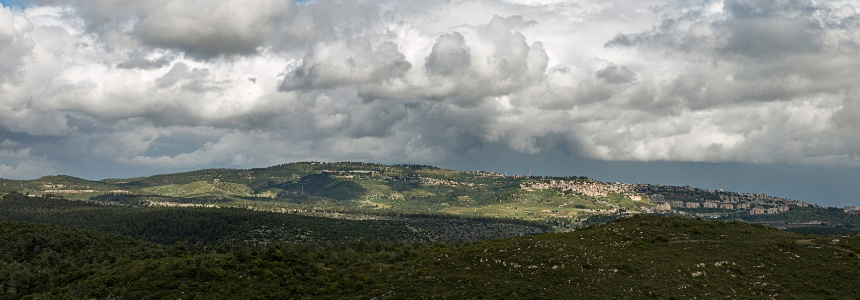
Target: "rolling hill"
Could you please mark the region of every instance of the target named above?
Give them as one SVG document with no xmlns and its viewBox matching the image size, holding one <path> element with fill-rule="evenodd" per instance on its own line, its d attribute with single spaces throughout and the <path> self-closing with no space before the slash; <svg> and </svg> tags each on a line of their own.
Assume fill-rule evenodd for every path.
<svg viewBox="0 0 860 300">
<path fill-rule="evenodd" d="M 300 214 L 331 217 L 333 213 L 358 215 L 437 214 L 471 217 L 513 219 L 544 222 L 559 231 L 572 230 L 590 219 L 634 213 L 678 214 L 726 220 L 741 220 L 766 223 L 778 227 L 820 232 L 842 232 L 860 229 L 860 212 L 851 215 L 839 209 L 819 207 L 805 202 L 765 195 L 706 190 L 688 187 L 600 182 L 583 176 L 554 177 L 532 176 L 513 176 L 481 171 L 465 172 L 418 165 L 384 165 L 354 162 L 300 162 L 255 169 L 210 169 L 146 177 L 92 181 L 66 176 L 48 176 L 28 181 L 0 180 L 0 193 L 18 192 L 30 195 L 56 195 L 68 199 L 110 204 L 146 206 L 239 208 L 273 212 L 292 212 Z"/>
</svg>

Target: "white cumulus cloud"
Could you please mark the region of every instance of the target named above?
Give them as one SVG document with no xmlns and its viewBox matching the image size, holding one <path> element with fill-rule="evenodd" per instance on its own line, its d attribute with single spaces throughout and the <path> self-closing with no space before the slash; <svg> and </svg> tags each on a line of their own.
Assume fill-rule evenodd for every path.
<svg viewBox="0 0 860 300">
<path fill-rule="evenodd" d="M 507 0 L 421 1 L 319 0 L 302 2 L 282 1 L 189 0 L 185 1 L 69 0 L 44 2 L 21 9 L 0 6 L 0 155 L 4 156 L 0 176 L 20 176 L 51 171 L 51 162 L 66 162 L 79 157 L 132 166 L 257 166 L 304 159 L 432 163 L 488 147 L 501 147 L 521 153 L 538 154 L 559 148 L 598 160 L 787 163 L 820 166 L 860 166 L 860 96 L 860 18 L 857 1 L 719 0 L 677 1 L 545 1 Z"/>
</svg>

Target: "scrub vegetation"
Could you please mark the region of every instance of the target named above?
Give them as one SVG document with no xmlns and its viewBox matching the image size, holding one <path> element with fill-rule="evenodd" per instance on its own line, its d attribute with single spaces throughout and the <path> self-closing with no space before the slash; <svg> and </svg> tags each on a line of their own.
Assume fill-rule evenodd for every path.
<svg viewBox="0 0 860 300">
<path fill-rule="evenodd" d="M 41 224 L 0 221 L 0 289 L 3 299 L 15 299 L 27 296 L 57 298 L 131 298 L 135 299 L 188 298 L 218 299 L 239 298 L 261 299 L 310 297 L 315 298 L 512 298 L 546 299 L 571 298 L 708 298 L 849 299 L 860 293 L 855 281 L 860 274 L 860 239 L 857 235 L 818 237 L 786 232 L 764 226 L 742 223 L 639 215 L 567 233 L 555 233 L 471 243 L 412 243 L 389 240 L 356 240 L 336 242 L 269 241 L 264 243 L 189 243 L 161 244 L 115 234 Z M 183 232 L 189 240 L 195 240 L 195 232 Z"/>
</svg>

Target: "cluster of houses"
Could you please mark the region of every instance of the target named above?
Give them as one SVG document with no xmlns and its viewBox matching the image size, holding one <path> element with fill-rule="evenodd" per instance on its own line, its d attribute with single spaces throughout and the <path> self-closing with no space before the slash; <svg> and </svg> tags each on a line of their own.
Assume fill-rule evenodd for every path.
<svg viewBox="0 0 860 300">
<path fill-rule="evenodd" d="M 678 196 L 705 201 L 705 199 L 711 200 L 715 202 L 736 204 L 739 203 L 749 203 L 753 205 L 774 206 L 779 206 L 783 205 L 801 207 L 809 207 L 810 205 L 804 201 L 800 201 L 779 197 L 770 196 L 764 193 L 759 194 L 745 193 L 729 192 L 721 190 L 712 190 L 693 188 L 689 186 L 650 185 L 646 184 L 638 184 L 634 187 L 637 192 L 648 194 L 672 194 Z"/>
<path fill-rule="evenodd" d="M 467 182 L 465 183 L 449 180 L 430 178 L 426 177 L 422 177 L 418 176 L 420 184 L 435 185 L 441 185 L 455 187 L 463 185 L 468 186 L 474 186 L 474 183 Z"/>
<path fill-rule="evenodd" d="M 429 185 L 440 185 L 454 187 L 463 186 L 467 186 L 471 187 L 476 185 L 470 182 L 461 182 L 450 180 L 432 178 L 413 175 L 408 176 L 400 177 L 383 176 L 376 178 L 381 181 L 393 182 L 397 181 L 401 181 L 420 184 Z"/>
<path fill-rule="evenodd" d="M 525 178 L 530 177 L 532 176 L 516 175 L 508 175 L 506 174 L 489 171 L 482 171 L 478 170 L 480 171 L 476 171 L 468 172 L 474 174 L 480 177 L 486 177 L 507 178 Z"/>
<path fill-rule="evenodd" d="M 120 194 L 131 194 L 131 192 L 126 190 L 111 190 L 106 192 L 104 191 L 99 191 L 90 189 L 82 190 L 77 190 L 64 189 L 60 190 L 45 190 L 40 192 L 47 194 L 70 194 L 93 193 L 97 193 Z M 35 194 L 31 196 L 36 196 Z"/>
<path fill-rule="evenodd" d="M 44 190 L 43 193 L 48 194 L 70 194 L 89 193 L 93 193 L 97 191 L 93 190 L 89 190 L 91 189 L 85 190 L 75 190 L 63 189 L 61 190 Z"/>
<path fill-rule="evenodd" d="M 860 206 L 854 205 L 847 205 L 849 206 L 845 206 L 844 211 L 845 213 L 855 215 L 860 215 Z"/>
<path fill-rule="evenodd" d="M 353 179 L 357 175 L 368 175 L 373 176 L 378 171 L 366 170 L 321 170 L 321 172 L 335 176 L 344 178 Z"/>
<path fill-rule="evenodd" d="M 790 210 L 789 206 L 778 206 L 780 207 L 775 207 L 767 208 L 757 207 L 750 210 L 750 215 L 774 214 L 775 214 L 787 212 Z"/>
<path fill-rule="evenodd" d="M 521 189 L 529 191 L 536 190 L 555 189 L 559 189 L 563 191 L 570 191 L 578 195 L 585 195 L 595 197 L 606 197 L 609 193 L 634 194 L 632 185 L 624 183 L 606 183 L 590 180 L 551 180 L 548 182 L 526 182 L 520 183 Z M 633 197 L 639 197 L 634 195 Z"/>
<path fill-rule="evenodd" d="M 649 195 L 650 201 L 657 204 L 652 210 L 657 211 L 671 211 L 679 209 L 718 209 L 730 211 L 745 210 L 751 215 L 781 214 L 790 211 L 792 206 L 797 207 L 808 207 L 809 203 L 763 194 L 756 194 L 729 192 L 725 192 L 721 190 L 708 190 L 689 187 L 641 184 L 632 185 L 624 183 L 606 183 L 590 180 L 552 180 L 545 182 L 524 182 L 520 184 L 521 189 L 529 191 L 533 190 L 556 189 L 564 191 L 570 191 L 576 194 L 598 197 L 605 197 L 610 193 L 621 193 L 633 200 L 641 200 L 637 193 Z M 666 201 L 664 194 L 673 195 L 675 199 L 690 199 L 686 201 Z M 846 212 L 853 211 L 860 215 L 860 208 L 855 209 L 846 207 Z"/>
<path fill-rule="evenodd" d="M 639 184 L 635 186 L 635 191 L 646 193 L 654 193 L 651 197 L 652 201 L 661 203 L 654 209 L 665 211 L 681 208 L 692 209 L 703 208 L 733 210 L 748 210 L 751 215 L 779 214 L 787 212 L 793 207 L 810 207 L 807 202 L 778 197 L 770 196 L 763 193 L 759 194 L 728 192 L 720 190 L 710 190 L 694 188 L 687 186 L 675 186 Z M 694 201 L 665 201 L 664 194 L 672 195 L 677 199 L 691 199 Z"/>
<path fill-rule="evenodd" d="M 749 210 L 750 215 L 777 214 L 787 212 L 791 209 L 788 205 L 779 205 L 769 204 L 773 207 L 766 207 L 756 206 L 754 208 L 752 203 L 737 203 L 715 202 L 711 201 L 701 202 L 669 201 L 665 201 L 660 203 L 653 209 L 657 211 L 669 211 L 676 208 L 697 209 L 701 208 L 708 209 L 739 210 Z M 663 201 L 664 196 L 657 194 L 651 196 L 652 201 Z"/>
</svg>

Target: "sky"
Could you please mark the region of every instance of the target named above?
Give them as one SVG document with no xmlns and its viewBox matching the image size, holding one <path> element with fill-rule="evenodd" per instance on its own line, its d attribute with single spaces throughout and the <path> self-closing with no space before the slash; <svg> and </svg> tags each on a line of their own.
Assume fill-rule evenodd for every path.
<svg viewBox="0 0 860 300">
<path fill-rule="evenodd" d="M 58 173 L 92 179 L 141 176 L 206 168 L 253 168 L 298 161 L 352 161 L 425 164 L 460 170 L 483 170 L 518 174 L 587 176 L 604 181 L 682 185 L 780 196 L 828 206 L 860 204 L 860 71 L 860 1 L 751 0 L 630 1 L 486 0 L 358 0 L 340 1 L 234 0 L 140 1 L 118 0 L 0 0 L 0 177 L 25 180 Z"/>
</svg>

